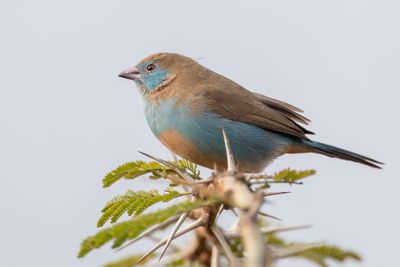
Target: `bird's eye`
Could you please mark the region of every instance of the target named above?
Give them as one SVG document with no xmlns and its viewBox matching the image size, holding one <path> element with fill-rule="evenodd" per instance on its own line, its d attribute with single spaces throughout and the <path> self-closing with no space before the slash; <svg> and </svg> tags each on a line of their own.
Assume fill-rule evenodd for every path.
<svg viewBox="0 0 400 267">
<path fill-rule="evenodd" d="M 146 70 L 150 72 L 154 70 L 156 67 L 154 64 L 149 64 L 146 68 Z"/>
</svg>

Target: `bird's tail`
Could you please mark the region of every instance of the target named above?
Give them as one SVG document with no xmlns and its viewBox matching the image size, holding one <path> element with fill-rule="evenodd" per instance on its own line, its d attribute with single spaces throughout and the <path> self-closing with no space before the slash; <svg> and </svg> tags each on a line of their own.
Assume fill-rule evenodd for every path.
<svg viewBox="0 0 400 267">
<path fill-rule="evenodd" d="M 331 157 L 343 159 L 352 161 L 367 165 L 371 167 L 382 169 L 380 165 L 384 164 L 383 163 L 368 157 L 336 147 L 322 143 L 321 143 L 314 141 L 309 140 L 311 141 L 306 140 L 308 141 L 303 141 L 304 146 L 311 152 L 315 152 L 321 154 Z"/>
</svg>

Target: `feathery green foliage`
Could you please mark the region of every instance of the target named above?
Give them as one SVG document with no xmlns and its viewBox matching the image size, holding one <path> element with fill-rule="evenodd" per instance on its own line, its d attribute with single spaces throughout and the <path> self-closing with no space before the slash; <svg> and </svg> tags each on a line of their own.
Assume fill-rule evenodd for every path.
<svg viewBox="0 0 400 267">
<path fill-rule="evenodd" d="M 151 174 L 149 178 L 155 179 L 164 178 L 168 178 L 179 179 L 179 175 L 172 169 L 158 162 L 154 161 L 150 162 L 139 161 L 129 162 L 121 165 L 106 175 L 103 180 L 103 187 L 108 187 L 123 178 L 128 179 L 133 179 L 146 174 Z M 171 161 L 171 163 L 180 168 L 191 176 L 195 179 L 199 179 L 200 173 L 197 166 L 191 162 L 186 160 L 179 160 L 177 161 Z"/>
<path fill-rule="evenodd" d="M 178 167 L 183 170 L 191 176 L 192 178 L 197 179 L 201 179 L 200 175 L 200 171 L 198 168 L 198 166 L 190 161 L 183 159 L 182 159 L 175 162 L 171 162 L 173 163 Z"/>
<path fill-rule="evenodd" d="M 360 261 L 362 257 L 353 251 L 343 249 L 337 246 L 329 245 L 323 244 L 325 245 L 313 246 L 298 253 L 293 254 L 289 257 L 300 257 L 310 261 L 316 264 L 321 267 L 328 267 L 327 260 L 334 260 L 339 262 L 343 262 L 349 259 Z M 275 234 L 267 234 L 267 243 L 272 246 L 279 248 L 289 249 L 292 247 L 299 247 L 303 246 L 305 247 L 309 245 L 305 243 L 289 243 L 279 237 Z"/>
<path fill-rule="evenodd" d="M 161 195 L 157 190 L 145 191 L 136 191 L 128 190 L 124 195 L 120 195 L 115 197 L 109 201 L 103 209 L 101 218 L 97 221 L 97 227 L 101 227 L 109 220 L 114 224 L 126 211 L 130 216 L 133 215 L 137 216 L 142 213 L 144 210 L 153 205 L 160 202 L 168 202 L 173 199 L 188 194 L 178 192 L 171 189 L 167 189 L 165 194 Z"/>
<path fill-rule="evenodd" d="M 109 221 L 114 224 L 104 229 L 82 241 L 78 257 L 83 257 L 93 250 L 101 247 L 108 242 L 113 241 L 113 248 L 121 247 L 126 241 L 134 239 L 150 227 L 163 222 L 174 216 L 205 206 L 214 205 L 212 209 L 208 207 L 202 210 L 208 212 L 221 204 L 217 199 L 187 201 L 153 212 L 142 214 L 148 207 L 161 202 L 168 202 L 178 197 L 191 194 L 195 197 L 199 197 L 195 188 L 192 193 L 181 193 L 170 188 L 161 194 L 156 190 L 144 191 L 136 191 L 128 190 L 125 194 L 116 196 L 109 201 L 102 210 L 102 214 L 96 226 L 101 227 Z M 174 185 L 184 185 L 185 191 L 190 184 L 183 182 L 185 178 L 173 168 L 171 164 L 178 168 L 193 179 L 201 179 L 197 165 L 187 160 L 171 161 L 168 167 L 157 161 L 146 162 L 142 161 L 129 162 L 120 166 L 105 176 L 102 186 L 107 187 L 122 179 L 131 179 L 148 174 L 150 179 L 156 179 L 163 178 L 171 180 Z M 274 255 L 278 258 L 299 257 L 314 263 L 321 267 L 328 267 L 327 261 L 332 260 L 342 262 L 348 259 L 361 260 L 360 256 L 355 252 L 342 249 L 336 246 L 326 245 L 316 245 L 304 243 L 293 243 L 287 242 L 273 233 L 265 234 L 265 239 L 268 246 L 275 249 Z M 249 177 L 247 181 L 249 186 L 261 184 L 257 191 L 269 187 L 274 183 L 283 183 L 292 184 L 317 173 L 313 170 L 296 171 L 288 168 L 272 175 Z M 146 264 L 155 254 L 138 264 L 137 262 L 143 255 L 134 255 L 108 264 L 103 267 L 128 267 Z M 239 258 L 243 258 L 245 250 L 241 238 L 234 238 L 227 241 L 234 255 Z M 173 257 L 165 266 L 184 266 L 186 259 Z M 133 217 L 127 221 L 116 223 L 119 219 L 125 213 Z M 260 218 L 259 225 L 264 227 L 269 224 Z"/>
<path fill-rule="evenodd" d="M 229 245 L 234 255 L 238 257 L 243 257 L 244 246 L 241 239 L 239 238 L 235 238 L 229 241 Z"/>
<path fill-rule="evenodd" d="M 142 265 L 144 265 L 153 258 L 155 257 L 155 254 L 151 254 L 153 255 L 149 255 L 148 257 L 138 264 L 139 259 L 144 255 L 135 255 L 126 257 L 121 259 L 104 265 L 103 267 L 132 267 Z"/>
<path fill-rule="evenodd" d="M 276 250 L 289 251 L 287 252 L 294 251 L 294 253 L 289 253 L 283 258 L 302 258 L 316 264 L 321 267 L 330 267 L 327 263 L 328 260 L 334 260 L 339 262 L 343 262 L 349 259 L 360 261 L 361 259 L 360 255 L 353 251 L 343 249 L 337 246 L 330 245 L 324 244 L 320 245 L 316 245 L 304 243 L 300 243 L 288 242 L 281 238 L 278 234 L 274 233 L 269 233 L 265 235 L 265 240 L 269 247 L 274 247 Z M 233 253 L 238 257 L 243 257 L 244 246 L 240 238 L 235 238 L 230 240 L 229 244 Z M 270 225 L 265 219 L 261 218 L 259 220 L 259 225 L 265 227 Z"/>
<path fill-rule="evenodd" d="M 133 179 L 140 176 L 150 173 L 161 178 L 161 173 L 165 171 L 168 168 L 164 166 L 157 162 L 146 162 L 138 160 L 133 162 L 129 162 L 121 165 L 106 175 L 103 180 L 103 187 L 108 187 L 119 180 L 123 178 L 128 179 Z"/>
<path fill-rule="evenodd" d="M 345 250 L 336 246 L 326 245 L 320 245 L 322 246 L 315 247 L 300 253 L 296 256 L 301 257 L 313 262 L 321 267 L 328 267 L 327 260 L 331 259 L 339 262 L 343 262 L 348 259 L 352 259 L 355 260 L 360 261 L 361 259 L 360 255 L 353 251 Z"/>
<path fill-rule="evenodd" d="M 172 267 L 185 266 L 185 260 L 182 258 L 178 258 L 180 259 L 174 259 L 170 261 L 167 263 L 166 264 L 167 267 Z"/>
<path fill-rule="evenodd" d="M 275 181 L 291 183 L 296 182 L 310 176 L 315 174 L 317 172 L 314 170 L 307 170 L 301 171 L 293 170 L 289 168 L 288 168 L 274 174 L 271 178 Z"/>
<path fill-rule="evenodd" d="M 207 200 L 187 201 L 150 213 L 134 217 L 130 220 L 115 224 L 112 226 L 100 231 L 94 235 L 89 237 L 82 242 L 78 257 L 82 257 L 94 249 L 99 248 L 108 242 L 114 240 L 113 248 L 119 247 L 126 241 L 134 238 L 148 228 L 158 223 L 161 223 L 171 217 L 203 206 L 210 205 L 217 202 L 215 199 L 209 199 Z"/>
</svg>

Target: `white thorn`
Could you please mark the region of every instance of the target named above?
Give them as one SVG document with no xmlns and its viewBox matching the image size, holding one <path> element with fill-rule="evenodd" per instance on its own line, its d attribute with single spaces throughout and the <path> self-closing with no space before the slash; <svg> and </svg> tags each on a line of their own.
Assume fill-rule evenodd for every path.
<svg viewBox="0 0 400 267">
<path fill-rule="evenodd" d="M 271 218 L 276 220 L 281 221 L 281 219 L 272 215 L 259 211 L 257 213 L 263 216 Z"/>
<path fill-rule="evenodd" d="M 164 255 L 167 249 L 175 235 L 179 228 L 183 223 L 187 217 L 188 215 L 187 211 L 186 213 L 183 213 L 180 217 L 172 230 L 170 235 L 168 239 L 160 256 L 158 261 L 160 261 Z"/>
<path fill-rule="evenodd" d="M 283 227 L 263 227 L 260 229 L 261 233 L 265 234 L 269 234 L 281 232 L 299 230 L 306 229 L 311 227 L 313 227 L 309 225 L 305 225 L 303 226 Z M 231 231 L 225 232 L 224 235 L 226 239 L 231 239 L 240 237 L 240 233 L 238 231 L 232 230 Z"/>
<path fill-rule="evenodd" d="M 265 228 L 261 228 L 261 232 L 264 234 L 269 234 L 273 233 L 289 231 L 300 230 L 310 228 L 313 226 L 309 225 L 302 225 L 304 226 L 300 226 L 284 227 L 275 227 Z"/>
<path fill-rule="evenodd" d="M 171 243 L 169 247 L 176 253 L 178 253 L 181 249 L 180 247 L 172 243 Z M 148 239 L 153 241 L 156 242 L 160 242 L 161 240 L 161 238 L 156 237 L 152 235 L 148 235 L 147 237 Z"/>
<path fill-rule="evenodd" d="M 191 224 L 187 226 L 179 231 L 174 235 L 173 239 L 175 239 L 193 230 L 198 227 L 203 225 L 203 218 L 199 218 Z M 140 258 L 138 262 L 135 264 L 138 264 L 144 260 L 146 258 L 152 253 L 156 250 L 162 246 L 168 241 L 169 237 L 163 239 L 150 250 Z"/>
<path fill-rule="evenodd" d="M 211 230 L 217 239 L 221 246 L 224 252 L 231 264 L 232 265 L 234 265 L 237 261 L 236 257 L 235 257 L 225 239 L 223 235 L 216 225 L 214 225 L 210 227 Z"/>
<path fill-rule="evenodd" d="M 221 204 L 219 208 L 215 217 L 214 224 L 216 224 L 219 218 L 219 217 L 221 214 L 224 208 L 224 204 Z"/>
<path fill-rule="evenodd" d="M 173 160 L 176 162 L 178 161 L 178 158 L 176 154 L 172 151 L 171 150 Z"/>
<path fill-rule="evenodd" d="M 237 212 L 236 212 L 234 208 L 229 209 L 231 210 L 233 214 L 237 217 L 239 216 Z"/>
<path fill-rule="evenodd" d="M 265 197 L 277 195 L 288 194 L 292 192 L 286 191 L 284 192 L 265 192 L 263 193 L 263 197 Z"/>
<path fill-rule="evenodd" d="M 217 174 L 218 172 L 218 170 L 217 165 L 214 161 L 213 166 L 213 168 L 214 172 L 212 173 Z"/>
<path fill-rule="evenodd" d="M 229 142 L 227 135 L 223 127 L 222 130 L 225 146 L 227 161 L 227 172 L 229 173 L 233 173 L 236 169 L 233 156 Z"/>
<path fill-rule="evenodd" d="M 135 238 L 129 241 L 128 243 L 121 247 L 116 250 L 117 251 L 119 251 L 127 247 L 137 241 L 153 233 L 158 230 L 166 227 L 179 219 L 179 216 L 174 216 L 159 224 L 153 226 L 147 229 L 138 236 Z"/>
</svg>

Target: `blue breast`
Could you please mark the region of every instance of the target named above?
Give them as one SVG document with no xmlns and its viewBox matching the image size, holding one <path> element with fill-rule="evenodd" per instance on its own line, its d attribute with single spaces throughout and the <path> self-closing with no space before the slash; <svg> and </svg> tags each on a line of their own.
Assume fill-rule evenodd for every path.
<svg viewBox="0 0 400 267">
<path fill-rule="evenodd" d="M 251 161 L 264 166 L 269 161 L 283 153 L 284 148 L 292 142 L 287 136 L 264 130 L 253 125 L 224 118 L 214 113 L 205 110 L 196 114 L 185 104 L 176 105 L 176 99 L 169 99 L 169 100 L 156 103 L 145 100 L 145 116 L 152 131 L 158 137 L 164 130 L 175 130 L 192 142 L 195 147 L 204 153 L 221 157 L 225 157 L 225 148 L 221 129 L 224 128 L 229 139 L 235 159 L 244 165 Z"/>
</svg>

